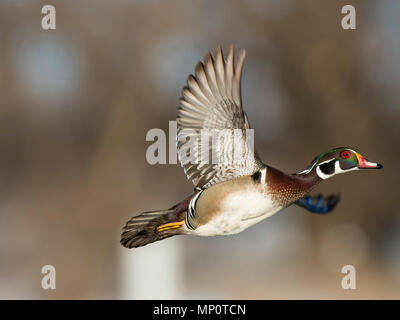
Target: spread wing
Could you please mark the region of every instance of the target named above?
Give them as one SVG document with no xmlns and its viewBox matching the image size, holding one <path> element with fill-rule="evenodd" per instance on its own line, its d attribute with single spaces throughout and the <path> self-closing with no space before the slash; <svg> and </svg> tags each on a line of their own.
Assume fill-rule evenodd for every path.
<svg viewBox="0 0 400 320">
<path fill-rule="evenodd" d="M 254 133 L 251 129 L 246 115 L 243 111 L 241 97 L 241 75 L 245 54 L 242 50 L 238 56 L 236 64 L 234 64 L 234 50 L 232 45 L 225 60 L 220 46 L 218 48 L 214 59 L 209 52 L 203 63 L 199 62 L 195 69 L 195 75 L 190 75 L 187 80 L 187 86 L 183 89 L 177 119 L 178 128 L 177 141 L 178 156 L 185 173 L 197 188 L 206 188 L 214 184 L 235 178 L 244 175 L 252 174 L 264 167 L 254 149 Z"/>
</svg>

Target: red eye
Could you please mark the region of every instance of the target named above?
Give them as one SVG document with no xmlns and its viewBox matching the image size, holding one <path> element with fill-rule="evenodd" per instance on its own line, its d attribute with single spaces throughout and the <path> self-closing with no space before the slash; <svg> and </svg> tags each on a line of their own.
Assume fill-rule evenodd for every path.
<svg viewBox="0 0 400 320">
<path fill-rule="evenodd" d="M 348 151 L 344 151 L 341 153 L 341 157 L 344 159 L 346 159 L 350 157 L 350 152 Z"/>
</svg>

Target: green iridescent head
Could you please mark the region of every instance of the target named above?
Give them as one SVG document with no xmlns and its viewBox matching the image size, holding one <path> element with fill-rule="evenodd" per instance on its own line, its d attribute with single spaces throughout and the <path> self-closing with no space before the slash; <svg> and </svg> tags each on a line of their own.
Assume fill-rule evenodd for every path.
<svg viewBox="0 0 400 320">
<path fill-rule="evenodd" d="M 350 171 L 361 169 L 380 169 L 384 167 L 381 164 L 375 163 L 369 161 L 363 156 L 359 153 L 357 149 L 349 147 L 339 147 L 323 153 L 314 158 L 310 166 L 304 170 L 299 174 L 307 174 L 314 170 L 320 178 L 325 179 L 329 178 L 337 174 L 345 172 Z"/>
</svg>

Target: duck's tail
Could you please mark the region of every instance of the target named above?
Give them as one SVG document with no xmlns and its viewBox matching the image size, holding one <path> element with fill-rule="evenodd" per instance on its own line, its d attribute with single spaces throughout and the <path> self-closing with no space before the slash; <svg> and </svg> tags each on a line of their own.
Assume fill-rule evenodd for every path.
<svg viewBox="0 0 400 320">
<path fill-rule="evenodd" d="M 146 245 L 153 242 L 165 239 L 166 238 L 183 233 L 183 228 L 185 225 L 185 212 L 180 212 L 174 208 L 170 210 L 153 211 L 145 212 L 137 216 L 131 218 L 126 224 L 122 231 L 120 243 L 127 248 L 134 248 Z"/>
</svg>

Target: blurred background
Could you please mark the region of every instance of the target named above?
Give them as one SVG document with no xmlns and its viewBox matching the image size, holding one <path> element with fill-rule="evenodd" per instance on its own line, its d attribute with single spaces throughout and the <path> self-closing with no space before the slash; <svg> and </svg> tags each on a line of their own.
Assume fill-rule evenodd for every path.
<svg viewBox="0 0 400 320">
<path fill-rule="evenodd" d="M 395 0 L 375 1 L 350 1 L 357 9 L 357 30 L 343 30 L 341 9 L 348 1 L 253 0 L 211 1 L 156 0 L 42 1 L 2 0 L 0 7 L 0 299 L 149 299 L 400 299 L 400 221 L 399 208 L 400 84 L 400 2 Z M 181 90 L 198 60 L 221 43 L 226 52 L 230 43 L 247 51 L 242 82 L 244 107 L 255 130 L 255 146 L 265 162 L 286 172 L 297 172 L 305 168 L 317 154 L 339 146 L 356 146 L 368 159 L 384 164 L 385 170 L 343 174 L 321 185 L 316 192 L 332 193 L 341 192 L 341 202 L 332 214 L 325 216 L 313 215 L 298 207 L 291 207 L 235 236 L 210 238 L 179 236 L 135 250 L 124 249 L 119 244 L 120 231 L 127 219 L 143 211 L 168 208 L 192 193 L 193 187 L 179 165 L 151 165 L 146 162 L 146 132 L 155 127 L 168 132 L 168 121 L 175 119 Z M 50 3 L 56 7 L 56 30 L 41 29 L 41 7 Z M 341 289 L 342 267 L 349 264 L 357 268 L 356 290 Z M 55 265 L 57 290 L 42 290 L 43 265 Z"/>
</svg>

